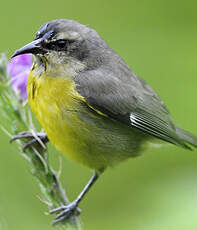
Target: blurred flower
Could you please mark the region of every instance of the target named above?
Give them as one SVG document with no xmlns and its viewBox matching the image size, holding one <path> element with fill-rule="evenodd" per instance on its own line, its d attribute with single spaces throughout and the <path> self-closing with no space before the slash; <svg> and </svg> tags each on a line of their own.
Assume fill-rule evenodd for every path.
<svg viewBox="0 0 197 230">
<path fill-rule="evenodd" d="M 7 70 L 8 74 L 11 78 L 11 83 L 15 92 L 17 93 L 18 91 L 20 92 L 20 96 L 24 99 L 28 98 L 27 97 L 26 87 L 27 83 L 27 79 L 30 72 L 30 68 L 32 64 L 32 55 L 28 54 L 25 54 L 17 56 L 10 61 L 7 66 Z"/>
</svg>

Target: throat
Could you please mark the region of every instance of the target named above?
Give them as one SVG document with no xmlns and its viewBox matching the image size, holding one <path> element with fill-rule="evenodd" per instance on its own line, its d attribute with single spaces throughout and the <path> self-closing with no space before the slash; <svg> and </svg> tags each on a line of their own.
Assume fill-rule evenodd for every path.
<svg viewBox="0 0 197 230">
<path fill-rule="evenodd" d="M 64 77 L 58 76 L 52 77 L 54 76 L 50 76 L 45 73 L 41 75 L 34 75 L 35 71 L 32 71 L 29 76 L 28 81 L 27 87 L 28 95 L 28 99 L 29 103 L 32 108 L 32 109 L 37 115 L 38 111 L 41 111 L 42 109 L 43 113 L 47 110 L 51 111 L 51 105 L 54 105 L 54 107 L 61 107 L 64 109 L 71 109 L 74 107 L 76 107 L 79 102 L 84 101 L 84 98 L 77 92 L 75 83 L 72 78 L 66 76 Z"/>
<path fill-rule="evenodd" d="M 32 70 L 34 72 L 33 75 L 40 76 L 45 74 L 46 75 L 53 77 L 58 77 L 56 76 L 63 77 L 68 77 L 73 78 L 81 72 L 82 72 L 87 69 L 85 63 L 82 62 L 74 58 L 70 57 L 60 56 L 56 57 L 56 55 L 48 54 L 48 56 L 40 56 L 36 55 L 34 59 L 34 63 Z"/>
</svg>

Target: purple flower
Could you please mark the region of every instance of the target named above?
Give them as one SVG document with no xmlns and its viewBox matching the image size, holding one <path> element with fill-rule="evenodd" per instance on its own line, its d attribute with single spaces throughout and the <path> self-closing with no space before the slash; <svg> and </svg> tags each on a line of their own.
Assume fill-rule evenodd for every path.
<svg viewBox="0 0 197 230">
<path fill-rule="evenodd" d="M 27 98 L 27 90 L 26 92 L 27 79 L 30 72 L 30 68 L 32 64 L 32 55 L 28 54 L 25 54 L 17 56 L 11 60 L 8 64 L 7 69 L 8 74 L 11 78 L 11 83 L 13 88 L 16 93 L 19 91 L 22 98 L 25 99 Z"/>
</svg>

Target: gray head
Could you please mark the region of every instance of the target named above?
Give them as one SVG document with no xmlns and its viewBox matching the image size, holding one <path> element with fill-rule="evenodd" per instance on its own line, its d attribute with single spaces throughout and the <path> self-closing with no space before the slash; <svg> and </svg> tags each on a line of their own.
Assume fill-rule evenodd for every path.
<svg viewBox="0 0 197 230">
<path fill-rule="evenodd" d="M 57 69 L 59 65 L 65 64 L 68 68 L 69 65 L 79 64 L 79 68 L 92 69 L 101 65 L 107 58 L 107 54 L 110 49 L 105 42 L 97 33 L 96 31 L 90 28 L 75 21 L 71 20 L 62 19 L 58 19 L 44 24 L 39 30 L 36 34 L 35 39 L 30 43 L 15 52 L 13 56 L 14 57 L 21 54 L 27 53 L 31 53 L 35 55 L 37 62 L 41 65 L 45 59 L 45 64 L 49 66 L 53 69 L 55 65 Z"/>
</svg>

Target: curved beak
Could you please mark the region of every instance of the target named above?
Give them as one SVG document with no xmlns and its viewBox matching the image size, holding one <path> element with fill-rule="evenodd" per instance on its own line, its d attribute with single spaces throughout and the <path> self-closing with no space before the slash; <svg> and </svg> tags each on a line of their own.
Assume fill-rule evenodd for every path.
<svg viewBox="0 0 197 230">
<path fill-rule="evenodd" d="M 20 50 L 16 50 L 12 56 L 10 57 L 13 58 L 19 55 L 28 53 L 35 54 L 41 54 L 45 53 L 45 51 L 41 45 L 42 39 L 39 39 L 35 40 L 19 49 Z"/>
</svg>

